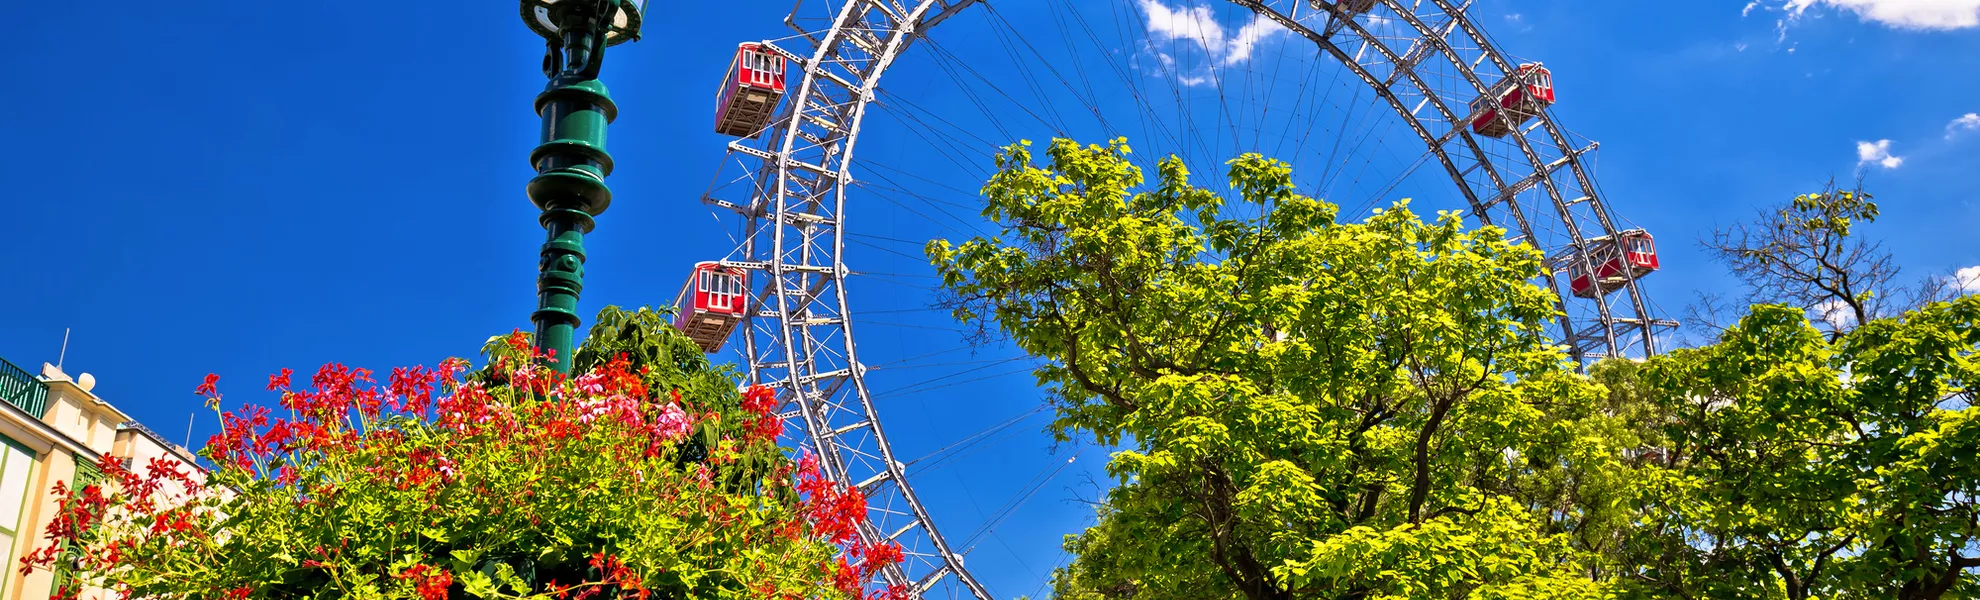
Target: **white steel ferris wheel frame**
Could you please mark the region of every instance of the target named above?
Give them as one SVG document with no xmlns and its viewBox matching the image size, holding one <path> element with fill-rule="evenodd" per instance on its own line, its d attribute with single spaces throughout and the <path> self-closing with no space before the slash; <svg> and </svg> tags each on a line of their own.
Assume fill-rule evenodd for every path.
<svg viewBox="0 0 1980 600">
<path fill-rule="evenodd" d="M 732 141 L 728 159 L 742 164 L 750 185 L 748 198 L 722 198 L 720 182 L 702 201 L 737 213 L 743 220 L 741 245 L 725 264 L 749 269 L 753 292 L 741 338 L 749 381 L 777 389 L 786 419 L 798 419 L 805 444 L 831 479 L 853 485 L 869 496 L 869 518 L 859 533 L 868 544 L 890 539 L 902 544 L 908 560 L 878 573 L 886 584 L 906 586 L 920 596 L 950 576 L 977 599 L 991 599 L 937 528 L 911 486 L 881 427 L 854 343 L 844 282 L 851 272 L 843 261 L 852 157 L 862 120 L 885 71 L 918 37 L 978 0 L 826 0 L 831 20 L 805 23 L 800 0 L 786 21 L 807 49 L 765 47 L 784 56 L 802 75 L 768 128 L 755 137 Z M 1596 144 L 1575 145 L 1550 111 L 1540 110 L 1503 140 L 1473 135 L 1469 103 L 1519 71 L 1465 14 L 1471 0 L 1383 0 L 1367 15 L 1350 14 L 1341 4 L 1324 0 L 1230 0 L 1303 36 L 1355 74 L 1399 115 L 1462 191 L 1473 216 L 1488 224 L 1500 224 L 1548 253 L 1546 284 L 1558 297 L 1560 340 L 1578 361 L 1656 351 L 1656 330 L 1676 324 L 1652 318 L 1647 298 L 1633 278 L 1625 282 L 1620 307 L 1599 293 L 1593 300 L 1574 297 L 1557 275 L 1574 263 L 1593 274 L 1590 247 L 1621 232 L 1583 162 Z M 1412 35 L 1385 35 L 1362 24 L 1371 15 L 1381 15 Z M 1427 77 L 1418 71 L 1429 61 L 1445 61 L 1462 79 Z M 1532 213 L 1544 213 L 1560 230 L 1536 230 Z"/>
</svg>

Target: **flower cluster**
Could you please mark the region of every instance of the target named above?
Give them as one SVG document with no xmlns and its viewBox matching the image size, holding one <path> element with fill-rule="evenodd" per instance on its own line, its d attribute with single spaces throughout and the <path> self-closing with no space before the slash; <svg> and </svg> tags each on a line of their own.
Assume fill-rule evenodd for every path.
<svg viewBox="0 0 1980 600">
<path fill-rule="evenodd" d="M 896 544 L 865 545 L 856 533 L 867 508 L 860 492 L 826 477 L 809 454 L 794 461 L 775 442 L 782 432 L 775 392 L 759 387 L 739 391 L 723 371 L 671 362 L 640 364 L 627 353 L 591 364 L 574 377 L 562 376 L 519 334 L 500 339 L 483 369 L 454 358 L 429 367 L 392 368 L 381 386 L 370 369 L 324 365 L 299 389 L 288 368 L 268 378 L 267 389 L 280 395 L 276 408 L 249 406 L 222 411 L 218 377 L 209 376 L 197 390 L 219 414 L 221 428 L 202 451 L 214 469 L 205 477 L 162 459 L 133 470 L 112 459 L 102 462 L 107 484 L 56 490 L 62 510 L 45 532 L 47 543 L 23 560 L 22 570 L 69 567 L 83 583 L 129 597 L 170 599 L 304 596 L 363 583 L 389 599 L 428 600 L 465 597 L 559 599 L 686 597 L 870 598 L 904 593 L 890 588 L 864 593 L 879 571 L 903 559 Z"/>
</svg>

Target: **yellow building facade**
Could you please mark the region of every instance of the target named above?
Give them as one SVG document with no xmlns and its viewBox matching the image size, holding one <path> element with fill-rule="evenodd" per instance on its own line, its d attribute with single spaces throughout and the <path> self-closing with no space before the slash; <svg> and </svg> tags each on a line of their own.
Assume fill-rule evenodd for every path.
<svg viewBox="0 0 1980 600">
<path fill-rule="evenodd" d="M 92 393 L 94 378 L 86 372 L 73 378 L 54 365 L 44 364 L 36 374 L 0 358 L 0 556 L 7 568 L 0 572 L 0 599 L 47 599 L 63 574 L 40 569 L 24 575 L 20 571 L 21 559 L 44 543 L 43 534 L 59 510 L 57 497 L 51 492 L 58 481 L 73 489 L 79 478 L 86 484 L 101 477 L 94 465 L 106 454 L 140 470 L 154 457 L 179 463 L 182 469 L 204 476 L 192 453 L 135 422 L 108 402 Z M 84 592 L 84 599 L 109 597 L 98 589 Z"/>
</svg>

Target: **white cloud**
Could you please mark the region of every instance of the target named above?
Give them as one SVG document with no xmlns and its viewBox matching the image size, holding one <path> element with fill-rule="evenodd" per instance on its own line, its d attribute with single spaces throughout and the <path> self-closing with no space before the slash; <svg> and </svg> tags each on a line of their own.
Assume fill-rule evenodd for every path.
<svg viewBox="0 0 1980 600">
<path fill-rule="evenodd" d="M 1948 123 L 1946 130 L 1945 139 L 1950 139 L 1960 132 L 1965 131 L 1980 130 L 1980 113 L 1968 113 Z"/>
<path fill-rule="evenodd" d="M 1761 0 L 1753 0 L 1744 6 L 1741 12 L 1741 16 L 1744 17 L 1748 16 L 1753 10 L 1761 5 Z"/>
<path fill-rule="evenodd" d="M 1859 157 L 1859 165 L 1875 163 L 1887 169 L 1895 169 L 1902 165 L 1904 158 L 1894 155 L 1890 152 L 1891 140 L 1886 139 L 1874 142 L 1862 141 L 1857 142 L 1857 150 Z"/>
<path fill-rule="evenodd" d="M 1980 265 L 1958 269 L 1946 282 L 1953 288 L 1965 294 L 1980 294 Z"/>
<path fill-rule="evenodd" d="M 1177 73 L 1178 82 L 1192 86 L 1213 82 L 1215 76 L 1210 70 L 1217 66 L 1231 66 L 1250 60 L 1258 44 L 1287 31 L 1276 23 L 1256 15 L 1232 35 L 1215 18 L 1215 14 L 1209 6 L 1181 6 L 1173 8 L 1159 0 L 1139 0 L 1148 21 L 1147 30 L 1151 42 L 1180 40 L 1191 43 L 1201 49 L 1209 62 L 1202 73 L 1188 75 Z M 1173 56 L 1149 48 L 1170 71 L 1177 71 L 1176 60 Z"/>
<path fill-rule="evenodd" d="M 1228 50 L 1223 59 L 1223 64 L 1230 65 L 1240 63 L 1250 58 L 1254 47 L 1260 42 L 1271 36 L 1287 31 L 1277 23 L 1263 18 L 1254 17 L 1249 23 L 1241 27 L 1237 35 L 1229 41 Z"/>
<path fill-rule="evenodd" d="M 1855 13 L 1859 18 L 1899 29 L 1934 30 L 1949 30 L 1980 26 L 1980 0 L 1787 0 L 1782 7 L 1791 18 L 1798 18 L 1811 8 L 1820 5 Z M 1754 8 L 1749 4 L 1748 11 Z"/>
<path fill-rule="evenodd" d="M 1165 39 L 1182 39 L 1196 42 L 1207 52 L 1215 54 L 1223 49 L 1225 36 L 1222 26 L 1216 21 L 1210 8 L 1203 6 L 1185 7 L 1180 10 L 1172 9 L 1158 0 L 1142 0 L 1141 4 L 1148 20 L 1148 32 L 1153 36 L 1159 36 Z"/>
<path fill-rule="evenodd" d="M 1839 299 L 1820 302 L 1809 310 L 1815 314 L 1817 319 L 1827 323 L 1837 329 L 1846 328 L 1855 322 L 1854 311 L 1845 303 Z"/>
</svg>

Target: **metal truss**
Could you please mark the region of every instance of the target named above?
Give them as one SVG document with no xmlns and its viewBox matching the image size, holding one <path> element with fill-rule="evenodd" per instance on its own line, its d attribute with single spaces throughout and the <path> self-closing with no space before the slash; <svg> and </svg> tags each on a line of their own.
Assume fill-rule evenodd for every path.
<svg viewBox="0 0 1980 600">
<path fill-rule="evenodd" d="M 1618 299 L 1603 294 L 1591 299 L 1573 297 L 1563 274 L 1575 260 L 1592 273 L 1590 250 L 1595 241 L 1610 238 L 1620 230 L 1587 166 L 1598 144 L 1576 137 L 1561 126 L 1550 109 L 1540 111 L 1501 140 L 1473 134 L 1470 101 L 1488 94 L 1505 78 L 1516 75 L 1518 64 L 1500 51 L 1466 13 L 1471 0 L 1381 0 L 1364 14 L 1349 13 L 1346 3 L 1317 0 L 1231 0 L 1312 41 L 1321 52 L 1343 64 L 1389 104 L 1419 138 L 1463 194 L 1475 218 L 1516 231 L 1517 238 L 1546 252 L 1548 271 L 1542 278 L 1559 300 L 1559 339 L 1577 361 L 1656 354 L 1658 330 L 1677 326 L 1675 322 L 1653 318 L 1647 297 L 1634 279 L 1626 282 Z"/>
<path fill-rule="evenodd" d="M 869 515 L 859 534 L 868 544 L 890 539 L 901 544 L 908 560 L 878 574 L 885 584 L 907 586 L 920 596 L 946 581 L 983 600 L 990 598 L 937 529 L 909 483 L 904 464 L 895 458 L 875 410 L 853 335 L 845 284 L 850 271 L 842 259 L 852 158 L 862 120 L 885 71 L 920 35 L 977 0 L 817 0 L 809 7 L 801 0 L 784 22 L 798 34 L 768 48 L 784 56 L 801 74 L 766 131 L 730 143 L 727 165 L 741 175 L 715 184 L 702 201 L 733 212 L 742 219 L 738 248 L 725 263 L 750 270 L 752 299 L 741 341 L 749 382 L 777 389 L 786 418 L 800 422 L 804 444 L 830 478 L 856 486 L 869 497 Z M 1455 183 L 1481 222 L 1504 226 L 1549 255 L 1545 284 L 1559 297 L 1561 340 L 1577 360 L 1656 353 L 1656 330 L 1676 324 L 1652 318 L 1645 295 L 1634 280 L 1624 284 L 1626 302 L 1574 298 L 1560 275 L 1572 260 L 1588 266 L 1590 245 L 1620 231 L 1585 164 L 1596 146 L 1563 130 L 1550 111 L 1540 111 L 1503 140 L 1473 135 L 1469 103 L 1517 72 L 1517 63 L 1502 55 L 1465 14 L 1470 0 L 1381 0 L 1369 13 L 1349 14 L 1341 3 L 1318 0 L 1231 0 L 1312 41 L 1321 53 L 1345 65 L 1398 114 Z"/>
<path fill-rule="evenodd" d="M 750 382 L 774 388 L 784 402 L 785 418 L 800 421 L 805 444 L 830 479 L 851 484 L 868 496 L 868 518 L 859 531 L 864 543 L 899 542 L 907 560 L 878 574 L 884 584 L 908 587 L 919 597 L 948 580 L 981 600 L 992 597 L 963 567 L 962 557 L 949 546 L 909 484 L 904 464 L 895 457 L 875 411 L 851 328 L 844 281 L 851 272 L 843 262 L 846 193 L 853 180 L 849 170 L 860 124 L 887 68 L 918 36 L 976 0 L 827 0 L 822 7 L 798 3 L 785 23 L 798 32 L 784 47 L 769 45 L 801 73 L 768 130 L 730 144 L 729 160 L 742 167 L 749 191 L 747 198 L 722 198 L 719 185 L 703 202 L 737 212 L 745 221 L 737 255 L 725 263 L 751 271 L 752 303 L 742 341 Z"/>
</svg>

